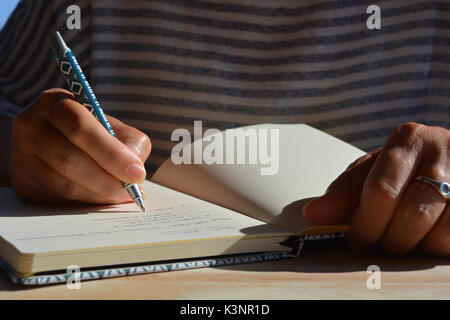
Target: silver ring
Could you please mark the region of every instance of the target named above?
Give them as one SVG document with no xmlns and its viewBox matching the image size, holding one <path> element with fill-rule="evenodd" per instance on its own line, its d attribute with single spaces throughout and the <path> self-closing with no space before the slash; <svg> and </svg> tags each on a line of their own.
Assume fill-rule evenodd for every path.
<svg viewBox="0 0 450 320">
<path fill-rule="evenodd" d="M 437 189 L 441 196 L 445 198 L 445 199 L 449 199 L 450 197 L 450 184 L 446 182 L 440 182 L 427 177 L 422 176 L 418 176 L 413 180 L 418 180 L 426 183 L 431 185 L 435 188 Z"/>
</svg>

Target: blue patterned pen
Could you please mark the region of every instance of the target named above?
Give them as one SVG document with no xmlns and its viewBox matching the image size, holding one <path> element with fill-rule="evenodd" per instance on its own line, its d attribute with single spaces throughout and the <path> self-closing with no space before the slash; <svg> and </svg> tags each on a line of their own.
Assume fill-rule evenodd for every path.
<svg viewBox="0 0 450 320">
<path fill-rule="evenodd" d="M 112 136 L 116 137 L 116 136 L 109 123 L 87 80 L 82 71 L 72 51 L 68 47 L 58 31 L 54 36 L 50 36 L 49 39 L 57 61 L 58 66 L 65 77 L 69 86 L 71 92 L 76 96 L 77 100 L 89 110 L 94 116 L 108 131 Z M 143 199 L 141 193 L 137 184 L 133 184 L 122 182 L 123 186 L 128 192 L 131 197 L 144 213 L 145 209 Z"/>
</svg>

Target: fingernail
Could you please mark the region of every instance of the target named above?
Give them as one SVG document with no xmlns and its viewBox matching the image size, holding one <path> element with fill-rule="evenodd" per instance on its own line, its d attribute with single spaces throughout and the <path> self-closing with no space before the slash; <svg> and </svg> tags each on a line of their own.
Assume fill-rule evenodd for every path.
<svg viewBox="0 0 450 320">
<path fill-rule="evenodd" d="M 127 169 L 127 174 L 130 180 L 130 182 L 139 182 L 145 179 L 146 173 L 145 168 L 137 164 L 131 164 Z"/>
</svg>

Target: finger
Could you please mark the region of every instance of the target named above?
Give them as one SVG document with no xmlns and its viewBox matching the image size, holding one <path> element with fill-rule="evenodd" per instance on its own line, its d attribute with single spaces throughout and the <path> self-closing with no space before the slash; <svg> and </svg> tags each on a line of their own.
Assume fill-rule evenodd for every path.
<svg viewBox="0 0 450 320">
<path fill-rule="evenodd" d="M 51 126 L 46 123 L 42 123 L 37 127 L 40 134 L 35 136 L 32 145 L 34 153 L 60 175 L 72 181 L 90 192 L 95 194 L 104 199 L 115 199 L 118 201 L 124 201 L 129 200 L 129 196 L 122 186 L 121 182 L 101 167 L 91 158 L 84 152 L 69 142 L 64 136 Z"/>
<path fill-rule="evenodd" d="M 402 255 L 407 253 L 413 249 L 432 228 L 437 221 L 444 210 L 446 205 L 446 201 L 438 192 L 434 187 L 421 181 L 413 180 L 408 186 L 390 223 L 381 240 L 382 245 L 386 252 L 396 255 Z M 419 176 L 426 176 L 439 181 L 447 181 L 445 177 L 439 175 L 438 172 L 445 172 L 439 167 L 443 164 L 440 162 L 429 164 L 427 160 L 417 174 Z"/>
<path fill-rule="evenodd" d="M 418 141 L 419 137 L 419 132 L 423 126 L 411 123 L 407 123 L 400 126 L 390 135 L 372 167 L 363 186 L 359 205 L 354 214 L 351 220 L 348 235 L 349 244 L 355 249 L 362 250 L 376 243 L 380 240 L 394 213 L 405 191 L 406 187 L 412 179 L 420 164 L 422 151 L 421 147 L 416 146 L 422 146 L 422 141 Z"/>
<path fill-rule="evenodd" d="M 349 216 L 358 205 L 361 192 L 363 185 L 369 171 L 376 159 L 380 151 L 379 148 L 359 158 L 354 162 L 334 181 L 329 185 L 326 194 L 319 198 L 309 202 L 304 206 L 303 211 L 304 216 L 314 225 L 327 225 L 341 223 Z"/>
<path fill-rule="evenodd" d="M 146 134 L 135 128 L 127 125 L 121 121 L 113 117 L 107 116 L 109 122 L 115 133 L 117 138 L 123 143 L 136 153 L 143 163 L 146 161 L 151 151 L 151 142 L 149 138 Z"/>
<path fill-rule="evenodd" d="M 102 167 L 121 181 L 133 183 L 139 182 L 145 179 L 145 170 L 142 162 L 137 155 L 119 140 L 113 137 L 93 116 L 86 108 L 75 101 L 63 96 L 61 100 L 51 103 L 46 103 L 44 108 L 41 108 L 44 117 L 73 144 L 85 152 Z M 50 97 L 54 99 L 54 95 Z"/>
<path fill-rule="evenodd" d="M 53 203 L 67 204 L 83 202 L 102 204 L 110 203 L 108 204 L 119 203 L 115 200 L 102 198 L 86 190 L 72 181 L 61 176 L 43 161 L 35 155 L 27 155 L 20 159 L 24 165 L 20 176 L 15 176 L 14 187 L 17 193 L 26 201 L 38 203 Z M 34 175 L 37 171 L 41 174 L 38 176 Z"/>
<path fill-rule="evenodd" d="M 450 255 L 450 206 L 447 204 L 446 208 L 432 229 L 419 244 L 419 248 L 423 251 L 432 255 L 445 257 Z"/>
</svg>

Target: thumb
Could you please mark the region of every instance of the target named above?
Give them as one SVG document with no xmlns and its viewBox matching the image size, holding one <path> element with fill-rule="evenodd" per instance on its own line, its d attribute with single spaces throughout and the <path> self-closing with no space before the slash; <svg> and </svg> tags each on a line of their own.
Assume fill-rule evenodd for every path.
<svg viewBox="0 0 450 320">
<path fill-rule="evenodd" d="M 329 225 L 341 223 L 349 216 L 354 209 L 358 207 L 361 192 L 366 178 L 381 149 L 382 148 L 378 148 L 359 158 L 354 162 L 334 181 L 330 185 L 324 195 L 307 203 L 303 208 L 303 214 L 313 225 Z"/>
</svg>

